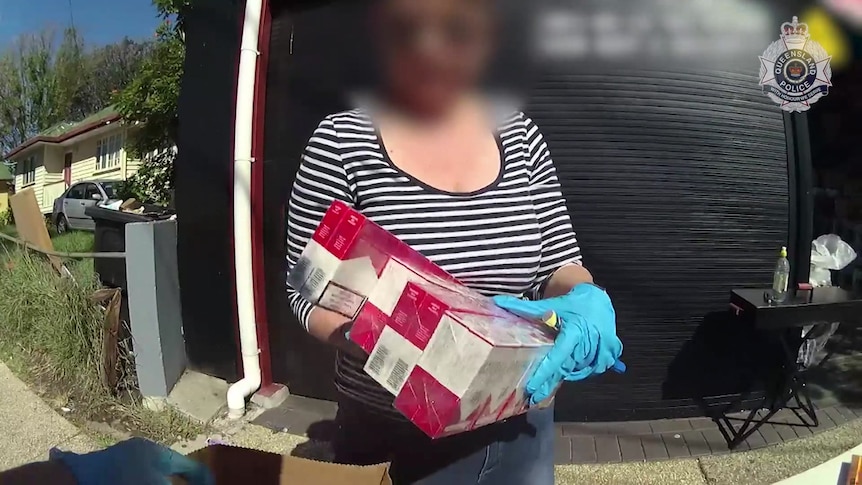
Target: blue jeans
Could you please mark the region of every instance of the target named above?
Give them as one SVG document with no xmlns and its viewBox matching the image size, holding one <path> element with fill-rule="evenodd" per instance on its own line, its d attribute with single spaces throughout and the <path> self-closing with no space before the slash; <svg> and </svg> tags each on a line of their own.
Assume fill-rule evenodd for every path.
<svg viewBox="0 0 862 485">
<path fill-rule="evenodd" d="M 395 485 L 552 485 L 554 481 L 554 441 L 553 407 L 537 410 L 466 433 L 432 441 L 409 422 L 398 422 L 374 414 L 357 402 L 342 397 L 336 419 L 336 433 L 333 443 L 336 463 L 363 465 L 391 462 L 390 474 Z"/>
</svg>

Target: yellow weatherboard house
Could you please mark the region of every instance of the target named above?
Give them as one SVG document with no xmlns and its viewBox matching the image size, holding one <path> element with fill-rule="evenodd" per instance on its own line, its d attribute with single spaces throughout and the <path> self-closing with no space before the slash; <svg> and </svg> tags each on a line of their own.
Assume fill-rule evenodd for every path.
<svg viewBox="0 0 862 485">
<path fill-rule="evenodd" d="M 108 107 L 80 121 L 59 123 L 47 129 L 6 153 L 3 158 L 14 163 L 14 186 L 16 191 L 33 189 L 42 214 L 51 214 L 54 200 L 61 196 L 71 185 L 81 181 L 124 181 L 139 169 L 140 161 L 129 156 L 125 148 L 130 132 L 134 127 L 122 122 L 121 115 L 112 107 Z M 0 195 L 0 207 L 2 207 L 2 195 Z"/>
</svg>

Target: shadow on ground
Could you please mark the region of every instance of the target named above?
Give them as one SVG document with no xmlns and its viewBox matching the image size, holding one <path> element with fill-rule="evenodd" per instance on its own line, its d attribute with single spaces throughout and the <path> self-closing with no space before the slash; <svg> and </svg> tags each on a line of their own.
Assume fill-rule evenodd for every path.
<svg viewBox="0 0 862 485">
<path fill-rule="evenodd" d="M 664 399 L 690 399 L 697 403 L 706 416 L 712 415 L 709 408 L 716 407 L 725 409 L 745 406 L 763 395 L 770 373 L 770 362 L 777 362 L 777 346 L 771 344 L 749 325 L 731 317 L 729 312 L 714 312 L 705 315 L 701 324 L 670 365 L 662 390 Z"/>
<path fill-rule="evenodd" d="M 292 450 L 291 455 L 302 458 L 330 462 L 334 459 L 331 444 L 334 433 L 335 422 L 331 420 L 323 420 L 314 423 L 309 426 L 307 431 L 308 441 L 298 445 Z"/>
<path fill-rule="evenodd" d="M 745 408 L 763 394 L 770 382 L 775 382 L 775 363 L 781 360 L 779 348 L 762 334 L 745 325 L 727 318 L 726 311 L 705 316 L 701 325 L 670 366 L 663 388 L 664 397 L 672 399 L 694 399 L 706 410 L 716 406 L 724 408 Z M 804 372 L 812 399 L 821 407 L 833 405 L 852 405 L 862 403 L 862 328 L 844 322 L 826 344 L 821 362 Z"/>
<path fill-rule="evenodd" d="M 820 365 L 808 371 L 809 389 L 813 398 L 820 404 L 840 404 L 844 405 L 862 403 L 862 328 L 847 324 L 842 324 L 826 345 L 826 357 Z"/>
</svg>

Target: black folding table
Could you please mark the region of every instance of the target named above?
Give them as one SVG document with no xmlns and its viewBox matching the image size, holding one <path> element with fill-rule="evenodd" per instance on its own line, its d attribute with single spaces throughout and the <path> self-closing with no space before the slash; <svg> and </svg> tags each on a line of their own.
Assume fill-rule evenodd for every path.
<svg viewBox="0 0 862 485">
<path fill-rule="evenodd" d="M 862 316 L 862 295 L 835 287 L 799 289 L 783 303 L 771 302 L 765 289 L 732 289 L 730 300 L 731 311 L 740 318 L 753 324 L 755 329 L 762 332 L 777 343 L 781 361 L 776 363 L 779 371 L 771 374 L 776 378 L 769 384 L 760 405 L 749 411 L 738 430 L 733 427 L 727 417 L 722 417 L 727 431 L 729 448 L 733 449 L 754 433 L 780 410 L 786 408 L 793 400 L 805 416 L 799 415 L 803 426 L 816 427 L 819 423 L 806 384 L 803 369 L 797 362 L 802 327 L 823 322 L 840 322 L 844 324 L 858 324 Z M 761 409 L 769 410 L 764 414 L 760 413 Z"/>
</svg>

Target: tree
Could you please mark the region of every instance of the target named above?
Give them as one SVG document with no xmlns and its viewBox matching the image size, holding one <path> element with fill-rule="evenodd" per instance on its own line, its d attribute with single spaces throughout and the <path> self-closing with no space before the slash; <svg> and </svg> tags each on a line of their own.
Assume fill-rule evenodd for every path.
<svg viewBox="0 0 862 485">
<path fill-rule="evenodd" d="M 163 20 L 156 32 L 156 39 L 149 55 L 142 63 L 136 75 L 125 89 L 116 97 L 115 102 L 119 112 L 127 121 L 140 122 L 142 126 L 131 142 L 131 150 L 138 155 L 171 148 L 175 145 L 178 120 L 177 115 L 177 107 L 185 53 L 184 37 L 182 26 L 181 10 L 190 4 L 188 0 L 154 0 L 154 4 Z"/>
<path fill-rule="evenodd" d="M 5 152 L 19 145 L 40 131 L 60 121 L 62 116 L 58 101 L 61 95 L 53 68 L 54 50 L 54 38 L 52 32 L 44 31 L 37 34 L 23 36 L 0 57 L 0 148 Z"/>
<path fill-rule="evenodd" d="M 117 109 L 127 122 L 139 122 L 143 124 L 131 141 L 130 148 L 137 155 L 168 148 L 174 145 L 176 139 L 177 121 L 177 106 L 184 59 L 184 46 L 178 38 L 163 39 L 168 26 L 164 25 L 160 28 L 159 38 L 155 43 L 150 54 L 142 63 L 136 75 L 125 89 L 120 92 L 115 99 Z"/>
<path fill-rule="evenodd" d="M 131 41 L 127 39 L 92 50 L 87 50 L 84 41 L 74 28 L 67 28 L 58 46 L 51 30 L 22 37 L 0 56 L 0 149 L 4 153 L 51 126 L 63 121 L 68 122 L 78 121 L 109 105 L 114 92 L 125 87 L 129 83 L 149 51 L 151 44 Z"/>
<path fill-rule="evenodd" d="M 170 201 L 172 191 L 178 122 L 177 109 L 185 52 L 182 10 L 189 6 L 189 0 L 152 0 L 163 21 L 156 31 L 156 38 L 149 56 L 143 62 L 134 79 L 115 99 L 116 108 L 127 122 L 140 122 L 139 127 L 128 144 L 133 155 L 142 156 L 143 162 L 138 172 L 125 183 L 121 191 L 123 196 L 131 196 L 151 202 L 164 204 Z"/>
<path fill-rule="evenodd" d="M 156 8 L 160 16 L 164 19 L 175 19 L 175 21 L 173 29 L 178 36 L 183 37 L 184 27 L 184 22 L 183 11 L 191 5 L 191 0 L 153 0 L 153 4 Z"/>
<path fill-rule="evenodd" d="M 136 41 L 126 38 L 115 43 L 109 44 L 90 50 L 84 58 L 83 73 L 79 78 L 87 81 L 81 83 L 75 97 L 75 102 L 69 111 L 69 119 L 81 119 L 111 104 L 116 93 L 123 89 L 131 83 L 143 62 L 150 54 L 153 43 Z"/>
<path fill-rule="evenodd" d="M 86 59 L 84 41 L 74 28 L 69 28 L 64 31 L 63 38 L 55 53 L 52 72 L 55 79 L 56 89 L 55 107 L 58 115 L 62 120 L 69 121 L 81 119 L 84 117 L 79 115 L 81 107 L 86 101 L 81 98 L 81 93 L 88 84 L 92 77 L 85 69 Z"/>
</svg>

